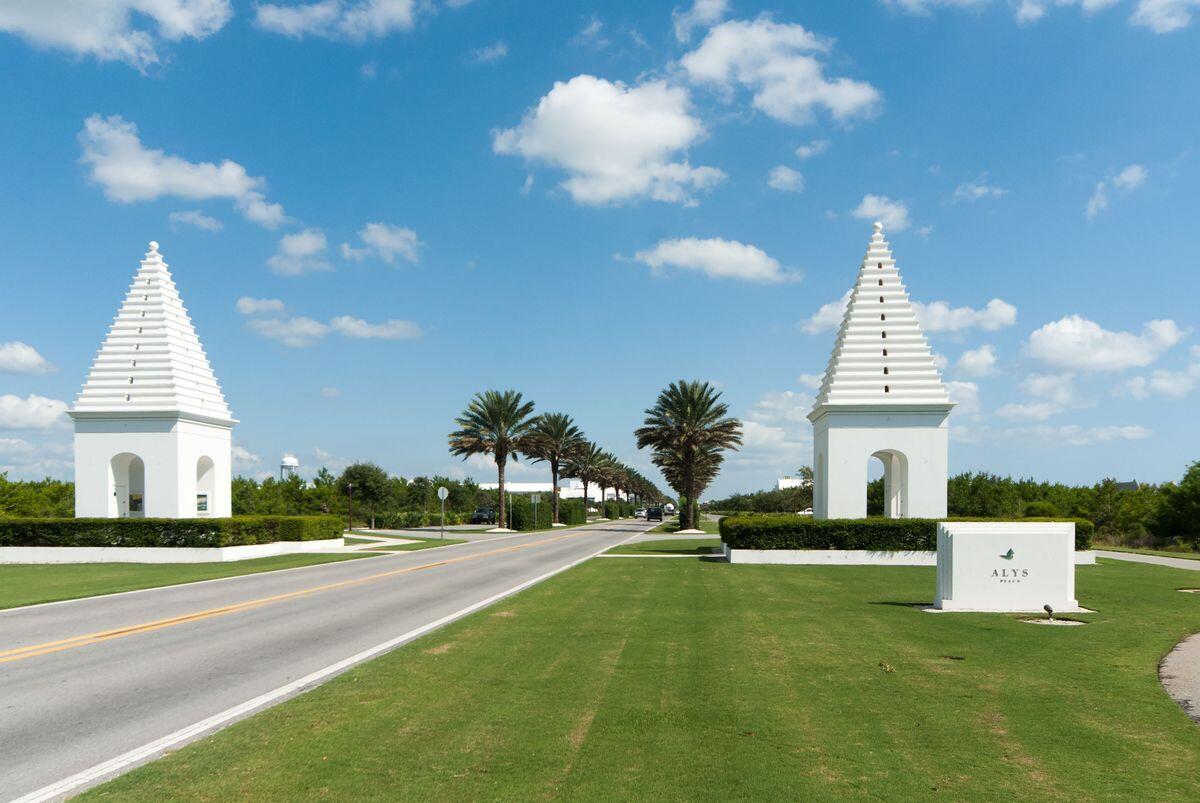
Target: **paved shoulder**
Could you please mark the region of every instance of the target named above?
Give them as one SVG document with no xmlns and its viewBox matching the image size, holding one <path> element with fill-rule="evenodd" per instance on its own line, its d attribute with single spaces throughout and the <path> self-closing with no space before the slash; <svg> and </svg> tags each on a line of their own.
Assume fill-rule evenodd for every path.
<svg viewBox="0 0 1200 803">
<path fill-rule="evenodd" d="M 1096 555 L 1100 557 L 1132 562 L 1151 564 L 1196 571 L 1200 571 L 1200 560 L 1184 558 L 1179 558 L 1106 550 L 1096 550 Z"/>
</svg>

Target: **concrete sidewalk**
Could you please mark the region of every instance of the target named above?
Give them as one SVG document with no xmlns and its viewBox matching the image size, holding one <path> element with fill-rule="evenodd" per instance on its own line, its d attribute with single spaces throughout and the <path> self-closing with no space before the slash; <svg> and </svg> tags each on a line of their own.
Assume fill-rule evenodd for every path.
<svg viewBox="0 0 1200 803">
<path fill-rule="evenodd" d="M 1195 571 L 1200 571 L 1200 559 L 1177 558 L 1097 549 L 1095 554 L 1100 557 L 1125 561 L 1150 564 Z"/>
</svg>

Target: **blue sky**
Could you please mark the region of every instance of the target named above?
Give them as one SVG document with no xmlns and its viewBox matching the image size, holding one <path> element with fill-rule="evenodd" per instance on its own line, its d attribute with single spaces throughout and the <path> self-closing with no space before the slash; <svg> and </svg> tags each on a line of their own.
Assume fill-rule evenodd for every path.
<svg viewBox="0 0 1200 803">
<path fill-rule="evenodd" d="M 460 472 L 488 480 L 487 466 L 450 459 L 444 443 L 454 417 L 477 389 L 514 386 L 547 410 L 569 411 L 594 439 L 634 465 L 649 467 L 630 434 L 659 389 L 677 377 L 714 380 L 747 428 L 747 447 L 728 462 L 712 493 L 760 488 L 811 459 L 811 384 L 829 359 L 840 297 L 852 284 L 875 218 L 881 220 L 959 407 L 952 416 L 951 467 L 1088 483 L 1103 477 L 1173 480 L 1196 457 L 1195 387 L 1200 380 L 1194 254 L 1200 118 L 1200 5 L 1194 0 L 862 0 L 858 2 L 607 2 L 503 3 L 496 0 L 340 0 L 282 5 L 206 0 L 98 0 L 64 11 L 0 0 L 0 273 L 5 291 L 0 330 L 0 467 L 14 477 L 71 476 L 69 427 L 64 419 L 149 239 L 158 239 L 235 415 L 239 472 L 272 472 L 283 452 L 294 452 L 308 471 L 368 458 L 401 475 Z M 538 467 L 515 471 L 515 479 L 541 479 Z"/>
</svg>

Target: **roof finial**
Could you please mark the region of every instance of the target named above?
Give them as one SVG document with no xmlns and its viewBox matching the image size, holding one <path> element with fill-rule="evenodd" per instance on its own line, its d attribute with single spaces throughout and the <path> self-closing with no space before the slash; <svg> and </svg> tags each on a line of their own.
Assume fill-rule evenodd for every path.
<svg viewBox="0 0 1200 803">
<path fill-rule="evenodd" d="M 883 224 L 879 221 L 875 221 L 873 224 L 873 230 L 875 234 L 882 234 L 883 228 Z"/>
<path fill-rule="evenodd" d="M 149 250 L 153 253 L 157 253 L 159 246 L 158 241 L 150 241 L 148 245 L 149 245 Z"/>
</svg>

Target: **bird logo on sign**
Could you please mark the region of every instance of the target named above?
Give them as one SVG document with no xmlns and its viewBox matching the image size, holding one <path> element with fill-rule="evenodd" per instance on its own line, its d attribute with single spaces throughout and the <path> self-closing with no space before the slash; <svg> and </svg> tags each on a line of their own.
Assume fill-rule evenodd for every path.
<svg viewBox="0 0 1200 803">
<path fill-rule="evenodd" d="M 1012 560 L 1014 557 L 1014 551 L 1011 547 L 1006 553 L 1000 555 L 1000 557 L 1006 560 Z"/>
</svg>

